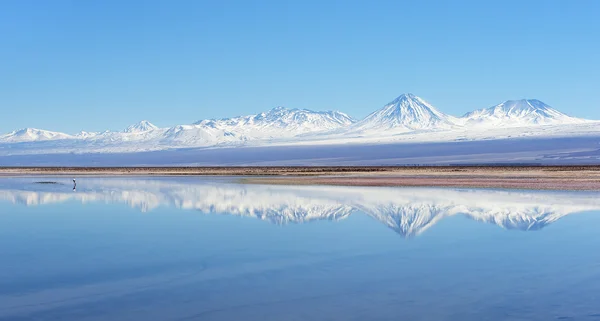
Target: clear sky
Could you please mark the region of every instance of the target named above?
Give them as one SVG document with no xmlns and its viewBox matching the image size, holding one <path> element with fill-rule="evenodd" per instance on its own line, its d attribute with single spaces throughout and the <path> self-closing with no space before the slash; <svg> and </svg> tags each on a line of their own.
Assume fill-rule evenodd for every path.
<svg viewBox="0 0 600 321">
<path fill-rule="evenodd" d="M 508 99 L 537 98 L 573 116 L 600 119 L 600 1 L 534 0 L 468 1 L 298 0 L 186 1 L 116 0 L 86 1 L 5 0 L 0 2 L 0 133 L 28 126 L 64 132 L 118 130 L 145 118 L 162 127 L 190 123 L 200 119 L 228 117 L 265 111 L 277 106 L 318 110 L 341 110 L 359 119 L 403 93 L 410 92 L 422 97 L 443 111 L 455 115 L 496 104 Z"/>
</svg>

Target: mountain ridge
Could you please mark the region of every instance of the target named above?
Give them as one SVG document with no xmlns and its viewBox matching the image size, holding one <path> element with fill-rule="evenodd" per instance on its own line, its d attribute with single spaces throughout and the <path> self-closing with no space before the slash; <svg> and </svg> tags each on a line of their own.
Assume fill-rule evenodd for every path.
<svg viewBox="0 0 600 321">
<path fill-rule="evenodd" d="M 332 130 L 347 126 L 355 122 L 350 116 L 338 111 L 314 111 L 306 109 L 289 108 L 278 106 L 268 111 L 253 115 L 241 116 L 228 118 L 200 120 L 193 124 L 199 126 L 208 127 L 225 131 L 238 133 L 248 137 L 257 137 L 262 136 L 255 131 L 260 131 L 272 137 L 283 136 L 292 136 L 314 132 Z"/>
<path fill-rule="evenodd" d="M 0 142 L 23 142 L 40 141 L 44 141 L 56 139 L 66 139 L 72 138 L 76 137 L 65 133 L 46 130 L 34 128 L 23 128 L 0 136 Z"/>
<path fill-rule="evenodd" d="M 314 111 L 307 109 L 288 108 L 279 106 L 262 113 L 228 118 L 199 120 L 194 123 L 161 128 L 145 120 L 129 126 L 122 131 L 88 132 L 83 131 L 75 135 L 38 129 L 23 129 L 0 136 L 0 145 L 15 144 L 15 148 L 9 147 L 11 154 L 19 153 L 21 143 L 29 143 L 27 153 L 41 153 L 49 150 L 53 153 L 92 152 L 108 153 L 113 152 L 131 152 L 204 147 L 310 144 L 337 144 L 351 142 L 371 143 L 397 141 L 434 141 L 475 140 L 495 138 L 510 138 L 537 135 L 584 135 L 590 132 L 600 132 L 600 128 L 592 121 L 569 116 L 538 100 L 530 99 L 507 101 L 489 108 L 479 109 L 459 117 L 444 113 L 420 97 L 409 93 L 401 95 L 361 120 L 356 120 L 341 111 Z M 544 126 L 553 126 L 549 131 Z"/>
<path fill-rule="evenodd" d="M 523 99 L 519 100 L 508 100 L 491 107 L 477 110 L 467 113 L 460 118 L 467 124 L 472 125 L 492 125 L 496 126 L 500 125 L 514 127 L 532 125 L 563 124 L 584 123 L 586 120 L 569 116 L 536 99 Z"/>
</svg>

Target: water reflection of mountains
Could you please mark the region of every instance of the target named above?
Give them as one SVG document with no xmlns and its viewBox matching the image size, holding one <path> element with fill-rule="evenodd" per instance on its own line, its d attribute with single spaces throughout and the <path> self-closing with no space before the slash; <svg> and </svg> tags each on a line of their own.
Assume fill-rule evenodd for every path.
<svg viewBox="0 0 600 321">
<path fill-rule="evenodd" d="M 540 229 L 564 216 L 575 213 L 600 209 L 599 193 L 448 189 L 415 188 L 337 187 L 315 186 L 282 186 L 242 185 L 194 179 L 86 179 L 81 181 L 75 193 L 61 186 L 34 186 L 33 182 L 14 180 L 9 184 L 4 183 L 0 188 L 0 199 L 27 205 L 40 205 L 70 201 L 87 202 L 126 203 L 145 212 L 161 206 L 198 210 L 206 213 L 227 214 L 252 217 L 278 224 L 301 223 L 319 220 L 341 220 L 356 212 L 362 212 L 386 225 L 405 237 L 418 235 L 444 218 L 449 216 L 462 215 L 474 220 L 495 224 L 504 228 L 527 231 Z"/>
</svg>

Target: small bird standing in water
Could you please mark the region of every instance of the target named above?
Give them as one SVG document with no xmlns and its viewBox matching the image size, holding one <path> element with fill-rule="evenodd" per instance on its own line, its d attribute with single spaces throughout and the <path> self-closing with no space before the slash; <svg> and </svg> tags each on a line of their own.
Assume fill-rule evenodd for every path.
<svg viewBox="0 0 600 321">
<path fill-rule="evenodd" d="M 76 191 L 76 179 L 73 179 L 74 186 L 73 187 L 73 191 Z"/>
</svg>

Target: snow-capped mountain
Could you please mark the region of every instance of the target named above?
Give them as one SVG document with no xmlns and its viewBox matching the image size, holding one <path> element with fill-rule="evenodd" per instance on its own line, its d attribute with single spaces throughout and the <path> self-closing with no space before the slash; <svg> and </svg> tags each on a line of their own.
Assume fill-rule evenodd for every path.
<svg viewBox="0 0 600 321">
<path fill-rule="evenodd" d="M 278 107 L 259 114 L 231 118 L 202 120 L 190 125 L 179 125 L 167 129 L 155 138 L 157 144 L 164 146 L 177 147 L 193 147 L 243 144 L 250 141 L 256 141 L 289 138 L 304 134 L 324 132 L 344 127 L 354 122 L 352 118 L 345 114 L 335 111 L 318 112 L 305 109 L 290 109 L 282 107 Z"/>
<path fill-rule="evenodd" d="M 168 129 L 156 138 L 158 144 L 166 146 L 209 146 L 230 143 L 241 143 L 246 139 L 244 136 L 234 132 L 229 132 L 225 130 L 218 128 L 199 125 L 179 125 Z"/>
<path fill-rule="evenodd" d="M 127 127 L 123 132 L 126 133 L 139 133 L 146 132 L 157 129 L 159 128 L 148 121 L 144 120 L 136 124 Z"/>
<path fill-rule="evenodd" d="M 71 136 L 67 134 L 36 129 L 24 129 L 0 136 L 0 156 L 12 155 L 43 154 L 125 153 L 192 148 L 252 146 L 371 144 L 442 142 L 509 139 L 528 137 L 551 137 L 600 136 L 600 122 L 580 119 L 568 116 L 537 100 L 507 101 L 494 107 L 475 111 L 458 118 L 441 112 L 423 99 L 412 94 L 403 94 L 358 122 L 346 114 L 336 111 L 316 111 L 278 107 L 259 114 L 222 119 L 201 120 L 193 124 L 184 124 L 162 129 L 145 120 L 128 127 L 124 131 L 84 132 Z"/>
<path fill-rule="evenodd" d="M 21 142 L 44 141 L 53 140 L 57 140 L 73 138 L 73 136 L 63 133 L 44 130 L 32 128 L 25 128 L 0 136 L 0 142 L 16 143 Z"/>
<path fill-rule="evenodd" d="M 448 129 L 455 125 L 455 117 L 443 113 L 421 98 L 409 93 L 401 95 L 380 109 L 372 113 L 365 118 L 352 126 L 352 130 L 378 130 L 382 131 L 389 130 L 399 130 L 404 131 L 434 129 Z"/>
<path fill-rule="evenodd" d="M 194 124 L 200 126 L 207 128 L 216 129 L 231 133 L 236 133 L 245 137 L 254 138 L 268 138 L 289 137 L 309 133 L 322 132 L 342 128 L 354 123 L 354 120 L 346 114 L 336 111 L 329 111 L 321 112 L 304 109 L 290 109 L 283 107 L 277 107 L 267 112 L 259 113 L 261 114 L 214 120 L 214 119 L 198 121 Z"/>
<path fill-rule="evenodd" d="M 75 135 L 75 138 L 83 139 L 95 137 L 102 134 L 101 133 L 95 132 L 93 132 L 81 131 Z"/>
<path fill-rule="evenodd" d="M 366 214 L 404 237 L 410 237 L 420 235 L 445 218 L 460 215 L 478 221 L 497 225 L 503 228 L 526 231 L 541 229 L 565 216 L 580 212 L 600 210 L 600 199 L 597 192 L 558 192 L 415 188 L 402 188 L 307 186 L 277 186 L 230 184 L 199 180 L 165 179 L 107 179 L 87 178 L 78 185 L 77 193 L 71 192 L 68 178 L 65 185 L 37 186 L 37 191 L 32 189 L 33 177 L 0 181 L 0 199 L 29 206 L 57 203 L 75 200 L 84 203 L 97 202 L 124 203 L 146 212 L 163 205 L 214 214 L 226 214 L 255 218 L 277 224 L 301 223 L 327 220 L 338 221 L 359 213 Z"/>
<path fill-rule="evenodd" d="M 538 100 L 523 99 L 521 100 L 509 100 L 495 106 L 488 108 L 474 111 L 466 114 L 460 119 L 465 126 L 487 126 L 522 127 L 539 125 L 558 124 L 572 124 L 589 122 L 587 120 L 571 117 L 561 112 Z"/>
</svg>

